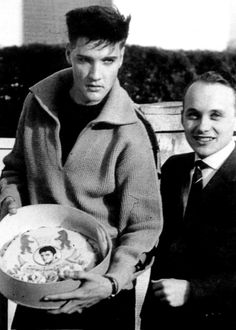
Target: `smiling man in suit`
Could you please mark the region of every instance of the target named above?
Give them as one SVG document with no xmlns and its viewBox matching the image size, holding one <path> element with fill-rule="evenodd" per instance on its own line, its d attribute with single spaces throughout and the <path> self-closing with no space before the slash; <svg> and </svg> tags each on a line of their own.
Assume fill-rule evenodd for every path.
<svg viewBox="0 0 236 330">
<path fill-rule="evenodd" d="M 170 157 L 162 167 L 161 188 L 163 201 L 164 221 L 164 229 L 157 249 L 155 262 L 152 269 L 150 282 L 142 312 L 142 330 L 179 328 L 184 329 L 236 329 L 236 318 L 235 314 L 236 306 L 236 150 L 233 138 L 236 114 L 236 95 L 233 85 L 216 72 L 207 72 L 199 77 L 188 87 L 184 96 L 182 122 L 187 140 L 194 152 Z"/>
</svg>

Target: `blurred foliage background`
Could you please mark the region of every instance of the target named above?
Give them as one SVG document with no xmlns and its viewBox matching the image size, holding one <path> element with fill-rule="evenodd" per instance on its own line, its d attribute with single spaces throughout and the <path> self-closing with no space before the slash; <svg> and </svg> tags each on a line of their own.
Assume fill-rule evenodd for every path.
<svg viewBox="0 0 236 330">
<path fill-rule="evenodd" d="M 122 85 L 128 92 L 134 101 L 138 103 L 152 103 L 164 101 L 180 101 L 187 84 L 197 75 L 209 70 L 214 70 L 219 72 L 229 79 L 232 77 L 232 83 L 235 84 L 236 78 L 236 51 L 230 50 L 222 52 L 208 51 L 173 51 L 160 49 L 153 47 L 132 46 L 128 45 L 126 51 L 123 65 L 120 71 L 119 77 Z M 53 73 L 58 70 L 68 67 L 64 53 L 64 46 L 60 45 L 53 45 L 32 44 L 25 46 L 13 46 L 0 49 L 0 137 L 14 137 L 17 124 L 22 107 L 24 99 L 28 92 L 28 88 L 40 80 Z"/>
</svg>

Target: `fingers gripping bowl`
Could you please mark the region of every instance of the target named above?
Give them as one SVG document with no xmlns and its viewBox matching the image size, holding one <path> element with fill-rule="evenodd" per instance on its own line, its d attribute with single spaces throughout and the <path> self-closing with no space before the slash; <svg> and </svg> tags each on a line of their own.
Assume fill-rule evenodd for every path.
<svg viewBox="0 0 236 330">
<path fill-rule="evenodd" d="M 93 217 L 77 209 L 60 205 L 52 204 L 41 204 L 23 207 L 14 215 L 4 217 L 0 223 L 0 292 L 9 299 L 19 304 L 35 308 L 47 309 L 50 308 L 57 308 L 65 303 L 61 301 L 53 302 L 42 300 L 46 295 L 66 292 L 75 290 L 79 286 L 80 282 L 73 279 L 73 274 L 81 270 L 90 271 L 100 274 L 105 274 L 109 266 L 112 245 L 111 240 L 104 227 L 99 224 Z"/>
</svg>

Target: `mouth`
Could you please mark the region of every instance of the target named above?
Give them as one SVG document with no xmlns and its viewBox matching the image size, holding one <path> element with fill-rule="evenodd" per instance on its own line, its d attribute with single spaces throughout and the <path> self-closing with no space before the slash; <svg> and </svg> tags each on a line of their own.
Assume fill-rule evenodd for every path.
<svg viewBox="0 0 236 330">
<path fill-rule="evenodd" d="M 215 140 L 215 137 L 210 136 L 196 135 L 192 137 L 194 138 L 194 139 L 197 143 L 202 145 L 207 144 Z"/>
<path fill-rule="evenodd" d="M 92 92 L 96 92 L 100 91 L 103 87 L 100 85 L 91 84 L 87 84 L 86 86 L 88 90 Z"/>
</svg>

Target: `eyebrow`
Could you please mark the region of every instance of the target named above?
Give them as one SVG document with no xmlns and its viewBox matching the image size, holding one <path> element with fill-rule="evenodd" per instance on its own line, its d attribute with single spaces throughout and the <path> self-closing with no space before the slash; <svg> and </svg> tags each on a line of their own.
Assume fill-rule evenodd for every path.
<svg viewBox="0 0 236 330">
<path fill-rule="evenodd" d="M 114 55 L 108 55 L 102 58 L 105 59 L 114 59 L 114 60 L 118 58 L 118 56 Z"/>
<path fill-rule="evenodd" d="M 200 113 L 202 111 L 200 111 L 195 108 L 188 108 L 184 110 L 185 112 L 192 111 Z M 213 108 L 208 111 L 209 112 L 224 112 L 224 110 L 216 108 Z"/>
<path fill-rule="evenodd" d="M 193 111 L 200 112 L 195 108 L 188 108 L 184 110 L 186 111 L 184 112 L 189 111 Z"/>
<path fill-rule="evenodd" d="M 76 55 L 77 58 L 81 58 L 89 60 L 93 59 L 94 58 L 87 55 L 79 54 Z M 114 55 L 107 55 L 103 57 L 102 56 L 101 60 L 108 59 L 114 59 L 114 60 L 118 58 L 118 56 Z"/>
</svg>

